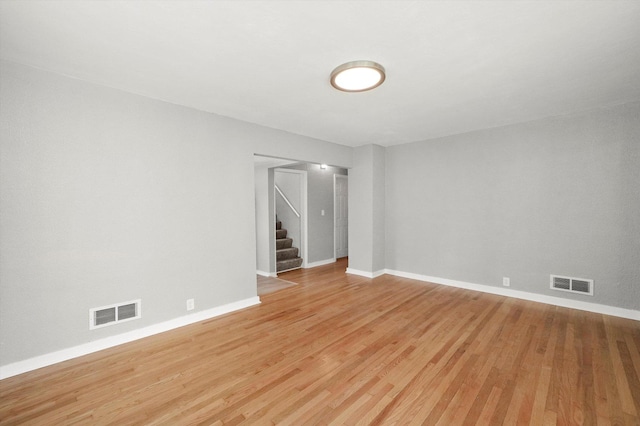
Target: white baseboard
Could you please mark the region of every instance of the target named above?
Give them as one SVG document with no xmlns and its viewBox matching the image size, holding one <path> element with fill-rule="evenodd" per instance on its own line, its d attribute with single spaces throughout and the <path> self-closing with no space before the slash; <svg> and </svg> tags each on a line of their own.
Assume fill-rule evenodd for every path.
<svg viewBox="0 0 640 426">
<path fill-rule="evenodd" d="M 277 273 L 273 272 L 267 272 L 259 270 L 256 270 L 256 274 L 259 275 L 266 277 L 273 277 L 273 278 L 277 277 Z"/>
<path fill-rule="evenodd" d="M 109 348 L 191 324 L 203 321 L 218 316 L 259 304 L 261 300 L 256 296 L 181 317 L 128 332 L 87 343 L 14 363 L 0 366 L 0 380 L 40 368 Z"/>
<path fill-rule="evenodd" d="M 351 268 L 347 268 L 346 273 L 350 274 L 357 275 L 372 279 L 380 276 L 384 274 L 385 270 L 374 271 L 374 272 L 363 271 Z"/>
<path fill-rule="evenodd" d="M 307 269 L 325 265 L 329 264 L 334 263 L 336 262 L 336 258 L 330 258 L 332 259 L 327 259 L 319 261 L 308 263 L 306 264 L 305 268 Z"/>
<path fill-rule="evenodd" d="M 466 282 L 400 271 L 385 269 L 384 272 L 391 275 L 427 282 L 472 290 L 547 304 L 586 311 L 630 319 L 640 321 L 640 311 L 581 301 L 568 299 L 552 296 L 538 294 L 516 290 Z"/>
</svg>

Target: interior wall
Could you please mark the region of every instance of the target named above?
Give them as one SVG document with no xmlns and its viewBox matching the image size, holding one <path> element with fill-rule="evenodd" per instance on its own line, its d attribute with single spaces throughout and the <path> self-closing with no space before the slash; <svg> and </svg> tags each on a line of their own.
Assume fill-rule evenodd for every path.
<svg viewBox="0 0 640 426">
<path fill-rule="evenodd" d="M 270 248 L 270 229 L 273 228 L 270 218 L 270 210 L 273 206 L 272 197 L 273 191 L 269 189 L 269 181 L 273 186 L 273 171 L 267 166 L 256 164 L 254 169 L 255 183 L 255 207 L 256 245 L 256 270 L 262 275 L 270 276 L 276 271 L 271 269 Z"/>
<path fill-rule="evenodd" d="M 307 192 L 308 214 L 308 257 L 307 261 L 311 263 L 328 261 L 335 258 L 334 249 L 334 219 L 333 174 L 347 175 L 348 171 L 344 168 L 331 166 L 322 169 L 319 164 L 304 163 L 284 167 L 307 171 L 308 193 Z"/>
<path fill-rule="evenodd" d="M 348 202 L 349 214 L 349 272 L 360 273 L 371 275 L 382 273 L 385 267 L 385 228 L 386 224 L 385 209 L 386 190 L 385 185 L 385 148 L 373 144 L 356 147 L 353 152 L 354 167 L 349 172 L 349 198 Z"/>
<path fill-rule="evenodd" d="M 372 272 L 381 271 L 386 267 L 386 214 L 385 210 L 386 202 L 386 148 L 376 145 L 372 145 L 371 168 L 372 166 L 372 180 L 371 184 L 372 190 L 371 210 L 372 220 Z"/>
<path fill-rule="evenodd" d="M 195 298 L 196 312 L 256 296 L 256 257 L 254 153 L 351 167 L 351 148 L 255 125 L 119 91 L 2 60 L 0 64 L 0 274 L 0 366 L 104 338 L 187 315 L 185 299 Z M 142 298 L 142 319 L 89 331 L 88 309 Z"/>
<path fill-rule="evenodd" d="M 633 103 L 575 116 L 560 117 L 386 148 L 386 264 L 388 269 L 493 286 L 502 286 L 502 277 L 510 277 L 512 289 L 636 310 L 640 308 L 640 123 L 640 103 Z M 549 288 L 550 273 L 596 280 L 594 297 L 554 291 Z"/>
<path fill-rule="evenodd" d="M 254 153 L 350 168 L 350 267 L 371 271 L 379 269 L 381 247 L 385 247 L 382 263 L 390 269 L 497 286 L 504 275 L 511 277 L 511 288 L 639 310 L 640 212 L 640 103 L 628 104 L 578 116 L 555 118 L 384 149 L 372 146 L 353 149 L 210 114 L 2 61 L 0 72 L 0 366 L 187 315 L 185 299 L 195 298 L 195 312 L 256 296 L 255 269 L 256 255 Z M 88 331 L 88 308 L 142 298 L 142 319 Z M 547 289 L 550 272 L 596 279 L 595 297 L 573 296 Z M 387 207 L 381 217 L 379 203 Z"/>
</svg>

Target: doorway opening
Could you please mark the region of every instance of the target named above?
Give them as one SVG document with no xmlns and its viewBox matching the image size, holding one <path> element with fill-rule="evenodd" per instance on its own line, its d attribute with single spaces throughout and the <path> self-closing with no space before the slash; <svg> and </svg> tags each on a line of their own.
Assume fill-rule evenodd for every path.
<svg viewBox="0 0 640 426">
<path fill-rule="evenodd" d="M 336 226 L 336 184 L 340 191 L 348 173 L 348 169 L 254 154 L 255 187 L 256 265 L 257 274 L 268 277 L 278 277 L 277 251 L 288 248 L 288 242 L 275 242 L 286 238 L 277 238 L 276 229 L 276 217 L 281 222 L 281 227 L 287 230 L 287 237 L 293 240 L 292 247 L 298 248 L 298 257 L 302 260 L 299 267 L 310 268 L 335 262 L 337 258 L 348 255 L 348 218 L 347 211 L 348 189 L 344 188 L 343 194 L 339 196 L 338 203 L 343 203 L 338 207 L 339 227 Z M 301 185 L 307 193 L 299 192 L 291 182 L 277 183 L 283 177 Z M 342 232 L 342 236 L 336 236 L 336 228 Z M 340 245 L 340 250 L 336 255 L 336 246 Z M 282 195 L 277 191 L 276 186 L 280 189 Z M 277 212 L 277 203 L 281 205 Z M 279 248 L 279 244 L 284 244 L 283 248 Z M 295 208 L 289 207 L 288 202 Z M 300 214 L 299 219 L 295 212 Z"/>
<path fill-rule="evenodd" d="M 308 245 L 307 210 L 307 172 L 303 170 L 283 168 L 275 168 L 274 173 L 274 199 L 276 224 L 276 274 L 307 266 Z"/>
</svg>

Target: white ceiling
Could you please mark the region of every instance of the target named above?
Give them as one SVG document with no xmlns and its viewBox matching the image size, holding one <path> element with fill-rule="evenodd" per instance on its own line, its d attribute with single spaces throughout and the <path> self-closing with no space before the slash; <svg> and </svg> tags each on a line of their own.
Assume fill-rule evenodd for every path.
<svg viewBox="0 0 640 426">
<path fill-rule="evenodd" d="M 100 84 L 255 123 L 350 146 L 374 143 L 386 146 L 640 100 L 640 1 L 191 1 L 5 1 L 0 2 L 0 56 L 6 60 L 31 65 Z M 328 80 L 331 70 L 344 62 L 365 59 L 381 63 L 387 70 L 387 81 L 375 91 L 361 93 L 345 93 L 333 90 Z"/>
</svg>

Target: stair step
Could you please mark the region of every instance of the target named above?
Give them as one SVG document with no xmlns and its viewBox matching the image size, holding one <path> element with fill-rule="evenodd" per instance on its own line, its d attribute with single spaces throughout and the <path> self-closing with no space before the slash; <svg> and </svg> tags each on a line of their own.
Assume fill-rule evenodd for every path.
<svg viewBox="0 0 640 426">
<path fill-rule="evenodd" d="M 277 229 L 276 232 L 276 239 L 282 239 L 286 238 L 287 234 L 287 230 L 285 229 Z"/>
<path fill-rule="evenodd" d="M 282 222 L 278 220 L 277 222 L 276 220 L 276 230 L 278 230 L 282 229 Z"/>
<path fill-rule="evenodd" d="M 290 259 L 298 257 L 298 252 L 299 252 L 298 248 L 294 247 L 290 247 L 292 248 L 288 248 L 277 250 L 276 251 L 276 260 L 278 261 Z"/>
<path fill-rule="evenodd" d="M 277 239 L 276 242 L 276 250 L 278 250 L 292 247 L 293 240 L 290 238 L 285 238 L 281 239 Z"/>
<path fill-rule="evenodd" d="M 299 268 L 302 264 L 303 259 L 298 257 L 290 259 L 284 260 L 282 260 L 277 262 L 277 272 L 280 272 L 293 269 Z"/>
</svg>

